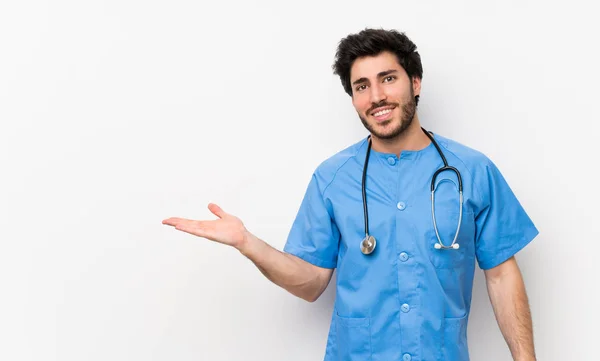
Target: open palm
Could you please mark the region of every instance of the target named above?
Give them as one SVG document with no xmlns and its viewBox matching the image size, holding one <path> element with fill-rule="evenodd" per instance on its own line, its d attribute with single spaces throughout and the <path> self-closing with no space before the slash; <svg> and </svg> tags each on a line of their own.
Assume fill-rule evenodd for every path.
<svg viewBox="0 0 600 361">
<path fill-rule="evenodd" d="M 175 217 L 168 218 L 162 221 L 163 224 L 173 226 L 178 230 L 194 235 L 238 248 L 244 242 L 247 231 L 242 221 L 238 218 L 225 212 L 216 204 L 210 203 L 207 208 L 220 219 L 213 220 L 193 220 Z"/>
</svg>

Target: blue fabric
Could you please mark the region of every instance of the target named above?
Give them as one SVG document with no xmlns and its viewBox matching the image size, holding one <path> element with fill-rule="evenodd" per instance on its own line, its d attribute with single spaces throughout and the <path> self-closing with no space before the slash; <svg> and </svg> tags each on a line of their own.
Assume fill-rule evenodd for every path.
<svg viewBox="0 0 600 361">
<path fill-rule="evenodd" d="M 416 361 L 468 361 L 467 325 L 471 303 L 473 281 L 476 262 L 483 269 L 493 268 L 509 258 L 524 247 L 539 233 L 495 165 L 483 154 L 442 136 L 434 135 L 449 163 L 460 171 L 463 181 L 464 204 L 458 250 L 436 250 L 433 245 L 437 242 L 431 215 L 430 183 L 434 172 L 444 164 L 432 143 L 420 151 L 403 151 L 400 157 L 371 150 L 367 176 L 367 198 L 370 234 L 377 238 L 377 249 L 370 255 L 361 254 L 360 243 L 364 236 L 364 223 L 361 186 L 362 172 L 367 146 L 366 138 L 336 154 L 319 165 L 312 176 L 283 250 L 319 267 L 336 268 L 336 295 L 324 360 L 329 361 L 366 360 L 381 361 L 407 360 Z M 457 178 L 452 172 L 441 172 L 436 182 L 435 204 L 437 225 L 444 244 L 451 245 L 458 221 L 459 205 Z"/>
</svg>

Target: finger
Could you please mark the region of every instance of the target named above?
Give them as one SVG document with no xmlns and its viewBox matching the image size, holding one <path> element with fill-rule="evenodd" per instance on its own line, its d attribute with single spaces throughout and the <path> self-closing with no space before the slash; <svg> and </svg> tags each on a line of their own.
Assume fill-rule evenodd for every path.
<svg viewBox="0 0 600 361">
<path fill-rule="evenodd" d="M 209 203 L 208 208 L 211 212 L 217 216 L 217 217 L 222 218 L 226 215 L 226 212 L 225 212 L 217 205 L 213 203 Z"/>
<path fill-rule="evenodd" d="M 214 235 L 211 234 L 210 230 L 203 226 L 203 222 L 184 222 L 179 224 L 175 227 L 176 229 L 193 235 L 212 240 L 214 240 Z"/>
<path fill-rule="evenodd" d="M 199 232 L 198 227 L 192 224 L 186 223 L 180 223 L 175 226 L 176 229 L 193 235 L 198 235 Z"/>
<path fill-rule="evenodd" d="M 181 218 L 176 217 L 172 217 L 162 221 L 162 224 L 173 226 L 175 226 L 180 223 L 183 222 L 189 222 L 192 220 Z"/>
</svg>

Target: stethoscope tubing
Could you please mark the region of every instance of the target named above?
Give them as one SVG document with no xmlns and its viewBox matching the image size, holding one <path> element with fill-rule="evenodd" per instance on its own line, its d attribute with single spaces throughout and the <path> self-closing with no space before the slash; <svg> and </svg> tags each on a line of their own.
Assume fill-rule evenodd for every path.
<svg viewBox="0 0 600 361">
<path fill-rule="evenodd" d="M 421 128 L 431 141 L 435 147 L 443 162 L 444 166 L 436 170 L 433 174 L 430 187 L 431 191 L 432 217 L 432 221 L 438 242 L 434 246 L 435 249 L 458 249 L 460 244 L 456 243 L 460 230 L 460 225 L 462 224 L 463 196 L 463 187 L 461 174 L 455 167 L 449 166 L 445 156 L 438 144 L 430 133 L 423 128 Z M 458 179 L 459 201 L 459 217 L 455 234 L 452 242 L 450 246 L 446 246 L 442 241 L 439 234 L 435 214 L 435 182 L 438 175 L 445 171 L 450 171 L 455 173 Z M 361 251 L 365 254 L 370 254 L 374 251 L 376 244 L 375 238 L 369 234 L 368 209 L 366 197 L 366 180 L 367 170 L 372 142 L 370 134 L 368 140 L 368 146 L 363 168 L 362 181 L 362 193 L 364 220 L 364 227 L 365 237 L 361 243 Z"/>
</svg>

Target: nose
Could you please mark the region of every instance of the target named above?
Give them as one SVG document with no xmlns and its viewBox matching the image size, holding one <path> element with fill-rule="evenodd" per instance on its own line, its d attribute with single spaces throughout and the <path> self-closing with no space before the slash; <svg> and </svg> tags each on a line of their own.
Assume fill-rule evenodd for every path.
<svg viewBox="0 0 600 361">
<path fill-rule="evenodd" d="M 387 98 L 383 89 L 377 84 L 371 86 L 370 91 L 371 89 L 370 95 L 371 99 L 371 103 L 376 104 L 380 103 L 381 101 L 386 99 Z"/>
</svg>

